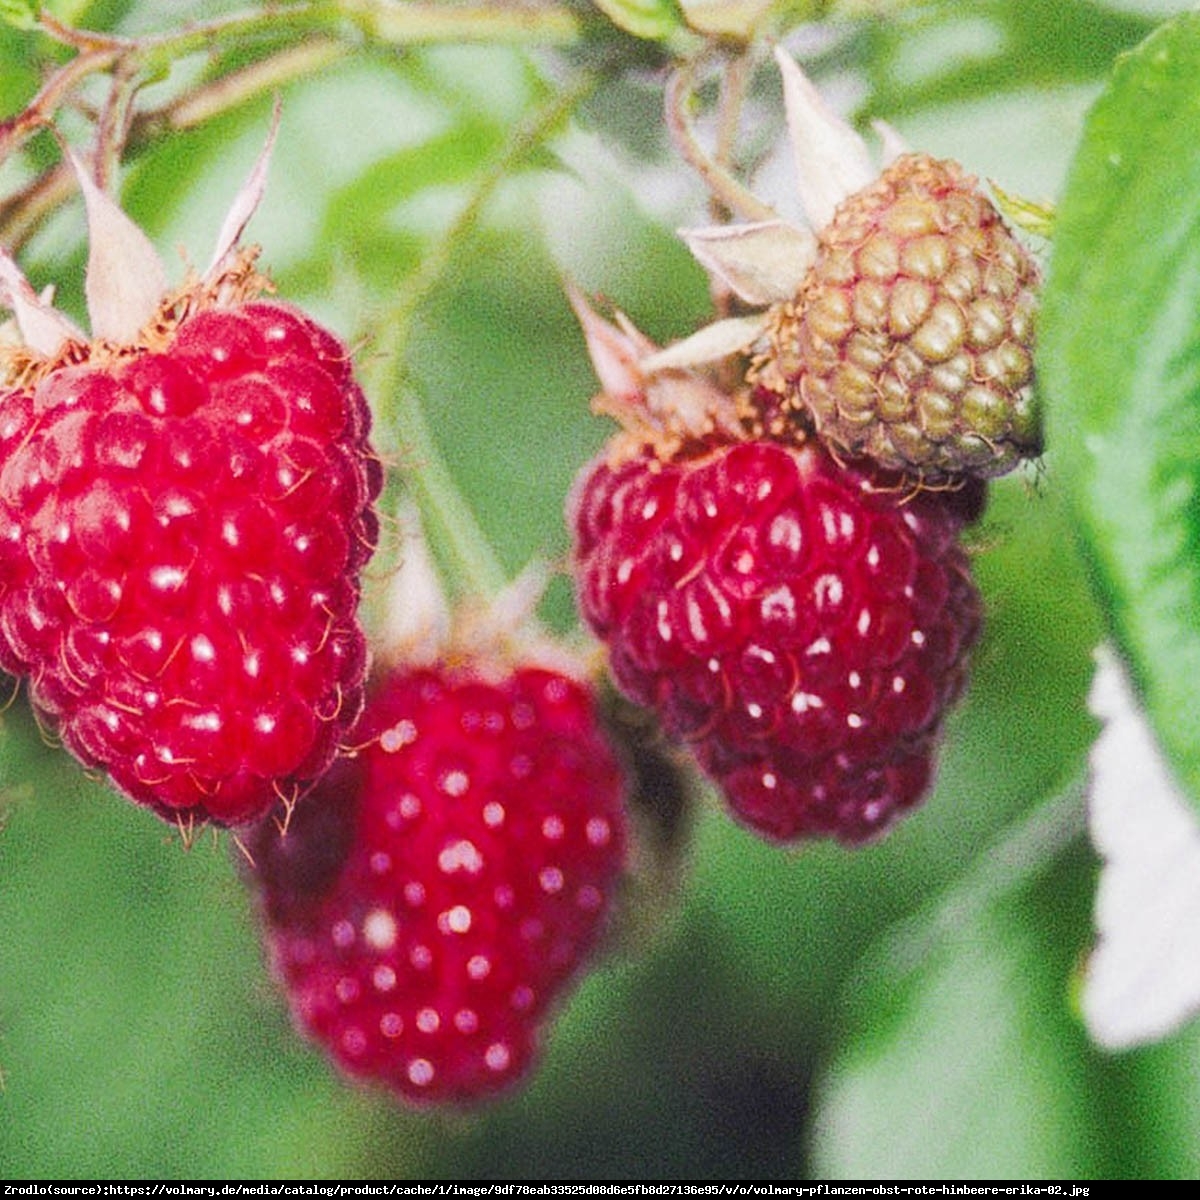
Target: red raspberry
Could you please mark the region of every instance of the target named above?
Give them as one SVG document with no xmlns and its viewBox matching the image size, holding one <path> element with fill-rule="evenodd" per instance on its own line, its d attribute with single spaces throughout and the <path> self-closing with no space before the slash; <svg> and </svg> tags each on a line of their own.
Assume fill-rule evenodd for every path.
<svg viewBox="0 0 1200 1200">
<path fill-rule="evenodd" d="M 529 1069 L 546 1012 L 592 949 L 609 913 L 625 858 L 622 773 L 597 724 L 590 696 L 581 685 L 553 671 L 526 667 L 496 679 L 468 665 L 399 669 L 381 681 L 353 735 L 363 746 L 355 758 L 341 761 L 298 806 L 284 837 L 269 820 L 250 837 L 274 967 L 285 985 L 295 1020 L 351 1076 L 380 1083 L 413 1101 L 469 1103 L 514 1085 Z"/>
<path fill-rule="evenodd" d="M 366 650 L 356 618 L 360 572 L 378 535 L 373 506 L 382 472 L 367 443 L 369 411 L 342 344 L 299 312 L 278 303 L 254 302 L 187 315 L 156 347 L 70 346 L 31 380 L 0 393 L 0 666 L 29 678 L 32 699 L 47 723 L 85 764 L 103 768 L 132 799 L 175 821 L 209 820 L 225 825 L 251 821 L 326 769 L 343 734 L 361 709 Z"/>
<path fill-rule="evenodd" d="M 980 483 L 956 493 L 906 492 L 868 466 L 841 466 L 814 444 L 798 447 L 743 440 L 662 459 L 645 450 L 615 465 L 603 458 L 584 470 L 571 503 L 579 602 L 588 624 L 609 647 L 614 678 L 629 698 L 658 712 L 669 735 L 689 743 L 700 764 L 721 785 L 737 818 L 778 841 L 825 834 L 853 844 L 875 837 L 921 798 L 930 780 L 934 747 L 943 712 L 964 687 L 967 654 L 980 628 L 980 602 L 957 536 L 983 495 Z"/>
</svg>

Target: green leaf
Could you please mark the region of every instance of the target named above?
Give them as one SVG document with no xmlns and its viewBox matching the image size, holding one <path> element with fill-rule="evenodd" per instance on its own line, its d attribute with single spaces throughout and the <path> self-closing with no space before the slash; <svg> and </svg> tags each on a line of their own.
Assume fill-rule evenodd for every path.
<svg viewBox="0 0 1200 1200">
<path fill-rule="evenodd" d="M 1106 619 L 1129 664 L 1157 735 L 1193 802 L 1200 808 L 1200 743 L 1195 718 L 1200 706 L 1200 145 L 1195 134 L 1200 118 L 1200 14 L 1190 13 L 1168 23 L 1117 65 L 1109 86 L 1092 111 L 1058 211 L 1053 255 L 1040 332 L 1040 369 L 1045 391 L 1050 462 L 1068 497 Z"/>
<path fill-rule="evenodd" d="M 36 28 L 40 6 L 35 0 L 0 0 L 0 21 L 21 30 L 31 30 Z"/>
<path fill-rule="evenodd" d="M 884 115 L 891 119 L 930 108 L 965 103 L 995 103 L 998 97 L 1032 86 L 1056 86 L 1103 77 L 1116 54 L 1137 44 L 1154 26 L 1144 14 L 1117 11 L 1093 0 L 937 0 L 865 25 L 862 34 L 869 46 L 871 94 L 861 115 Z"/>
<path fill-rule="evenodd" d="M 1116 1057 L 1092 1047 L 1071 1009 L 1068 977 L 1078 954 L 1073 932 L 1085 919 L 1093 884 L 1091 860 L 1075 840 L 1064 852 L 1063 841 L 1079 821 L 1079 779 L 1061 797 L 999 842 L 924 914 L 891 930 L 865 961 L 842 995 L 845 1026 L 815 1091 L 811 1169 L 815 1178 L 1072 1178 L 1186 1178 L 1196 1165 L 1195 1145 L 1179 1132 L 1196 1104 L 1195 1083 L 1182 1077 L 1194 1059 L 1195 1039 L 1189 1031 L 1155 1048 Z"/>
<path fill-rule="evenodd" d="M 594 0 L 595 5 L 618 27 L 640 38 L 651 40 L 664 40 L 681 31 L 683 24 L 677 6 L 669 0 Z"/>
</svg>

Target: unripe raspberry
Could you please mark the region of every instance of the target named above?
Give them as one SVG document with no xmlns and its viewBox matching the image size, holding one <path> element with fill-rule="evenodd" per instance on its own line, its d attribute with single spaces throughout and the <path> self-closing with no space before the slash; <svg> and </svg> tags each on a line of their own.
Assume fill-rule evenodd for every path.
<svg viewBox="0 0 1200 1200">
<path fill-rule="evenodd" d="M 889 166 L 874 183 L 844 200 L 818 236 L 817 256 L 795 300 L 775 306 L 769 320 L 771 356 L 762 377 L 782 390 L 782 413 L 776 401 L 759 416 L 766 433 L 779 438 L 815 432 L 843 456 L 867 456 L 886 468 L 908 472 L 928 482 L 965 473 L 986 477 L 1000 475 L 1041 449 L 1040 419 L 1033 392 L 1033 329 L 1039 270 L 971 177 L 955 163 L 910 153 Z"/>
</svg>

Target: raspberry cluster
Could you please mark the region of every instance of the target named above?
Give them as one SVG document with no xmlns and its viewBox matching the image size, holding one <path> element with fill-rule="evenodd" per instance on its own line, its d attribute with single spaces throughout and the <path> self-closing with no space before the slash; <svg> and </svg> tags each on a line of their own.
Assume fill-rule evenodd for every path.
<svg viewBox="0 0 1200 1200">
<path fill-rule="evenodd" d="M 592 631 L 607 645 L 613 678 L 628 698 L 657 712 L 667 736 L 686 745 L 739 820 L 773 841 L 828 835 L 852 845 L 877 837 L 928 792 L 944 716 L 962 692 L 983 612 L 959 534 L 982 512 L 987 481 L 1041 450 L 1039 417 L 1032 393 L 1033 321 L 1039 270 L 970 176 L 955 164 L 907 153 L 871 179 L 862 140 L 828 111 L 793 62 L 778 53 L 811 234 L 775 221 L 689 232 L 689 246 L 718 282 L 750 305 L 768 304 L 761 316 L 720 322 L 663 351 L 621 317 L 614 326 L 575 300 L 603 392 L 595 405 L 623 424 L 599 460 L 583 470 L 569 507 L 579 608 Z"/>
</svg>

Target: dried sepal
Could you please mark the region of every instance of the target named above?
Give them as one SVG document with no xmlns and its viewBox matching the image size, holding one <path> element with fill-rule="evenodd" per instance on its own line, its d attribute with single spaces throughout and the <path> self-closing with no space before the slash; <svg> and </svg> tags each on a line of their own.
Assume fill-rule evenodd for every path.
<svg viewBox="0 0 1200 1200">
<path fill-rule="evenodd" d="M 273 108 L 272 119 L 265 142 L 246 180 L 235 197 L 219 232 L 212 260 L 205 274 L 205 279 L 217 279 L 235 265 L 241 236 L 260 205 L 265 189 L 269 167 L 280 123 L 281 109 L 278 99 Z"/>
<path fill-rule="evenodd" d="M 775 57 L 783 79 L 785 106 L 801 201 L 810 226 L 817 231 L 827 225 L 839 204 L 849 196 L 870 184 L 876 173 L 866 143 L 826 102 L 821 94 L 789 55 L 776 47 Z"/>
<path fill-rule="evenodd" d="M 9 384 L 28 383 L 68 362 L 121 357 L 147 349 L 158 350 L 169 341 L 177 324 L 201 309 L 239 304 L 270 290 L 269 282 L 253 268 L 259 250 L 238 243 L 261 200 L 279 119 L 278 105 L 264 147 L 222 224 L 211 264 L 202 277 L 190 271 L 184 282 L 172 291 L 162 259 L 147 236 L 96 183 L 82 158 L 66 146 L 63 154 L 75 175 L 85 204 L 89 249 L 85 286 L 90 337 L 51 304 L 51 291 L 39 297 L 7 250 L 0 248 L 0 306 L 13 312 L 18 338 L 4 346 L 0 374 Z"/>
<path fill-rule="evenodd" d="M 662 365 L 661 348 L 639 331 L 624 313 L 617 313 L 613 324 L 599 315 L 578 290 L 568 285 L 568 295 L 584 333 L 589 355 L 602 388 L 593 401 L 593 410 L 615 418 L 627 433 L 630 447 L 650 445 L 667 458 L 681 445 L 718 435 L 736 438 L 743 436 L 735 405 L 725 390 L 707 376 L 689 368 Z M 746 326 L 745 333 L 752 336 L 754 331 Z"/>
<path fill-rule="evenodd" d="M 86 167 L 75 153 L 68 149 L 66 155 L 78 182 L 85 202 L 89 237 L 89 254 L 85 287 L 92 338 L 119 343 L 133 343 L 142 328 L 152 319 L 167 290 L 168 284 L 166 272 L 159 254 L 144 233 L 94 181 Z"/>
<path fill-rule="evenodd" d="M 817 253 L 817 239 L 809 232 L 781 220 L 680 230 L 680 235 L 698 262 L 740 299 L 753 306 L 763 306 L 794 298 Z"/>
<path fill-rule="evenodd" d="M 758 314 L 744 317 L 727 318 L 710 323 L 686 338 L 654 352 L 642 361 L 642 369 L 651 373 L 692 368 L 721 363 L 733 356 L 746 354 L 765 332 L 764 318 Z"/>
<path fill-rule="evenodd" d="M 0 246 L 0 305 L 12 312 L 24 348 L 40 355 L 53 355 L 67 341 L 87 341 L 85 335 L 68 318 L 53 307 L 49 301 L 36 293 L 17 264 L 4 249 Z"/>
</svg>

